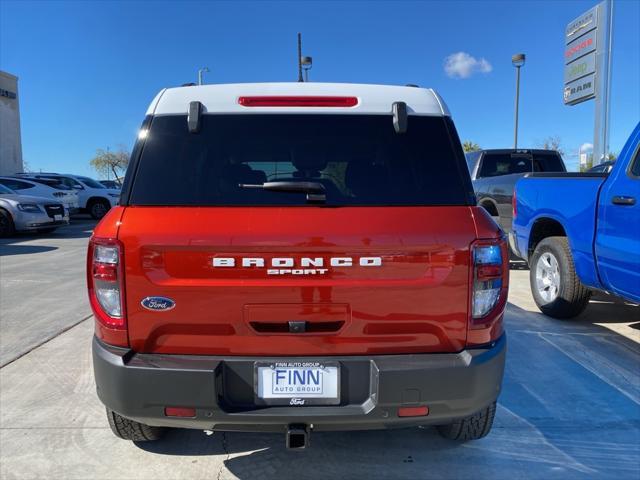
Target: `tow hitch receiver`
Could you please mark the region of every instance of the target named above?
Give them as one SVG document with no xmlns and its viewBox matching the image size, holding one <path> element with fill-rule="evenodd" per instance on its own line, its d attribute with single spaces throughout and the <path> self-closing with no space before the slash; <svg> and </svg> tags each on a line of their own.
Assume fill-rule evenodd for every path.
<svg viewBox="0 0 640 480">
<path fill-rule="evenodd" d="M 288 428 L 286 435 L 286 448 L 292 450 L 302 450 L 308 447 L 310 442 L 310 430 L 308 426 L 304 424 L 291 424 Z"/>
</svg>

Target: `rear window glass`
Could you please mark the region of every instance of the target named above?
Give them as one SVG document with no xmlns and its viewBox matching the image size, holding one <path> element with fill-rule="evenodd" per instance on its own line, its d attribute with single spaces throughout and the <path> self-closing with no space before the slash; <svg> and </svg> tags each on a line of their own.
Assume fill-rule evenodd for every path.
<svg viewBox="0 0 640 480">
<path fill-rule="evenodd" d="M 556 154 L 536 153 L 485 153 L 482 159 L 482 163 L 480 177 L 488 177 L 512 174 L 534 172 L 565 172 L 564 165 L 560 157 Z"/>
<path fill-rule="evenodd" d="M 396 134 L 390 115 L 272 115 L 268 114 L 236 115 L 207 115 L 202 116 L 200 133 L 188 133 L 186 116 L 162 116 L 154 118 L 141 155 L 129 199 L 131 205 L 306 205 L 306 194 L 243 188 L 239 184 L 261 185 L 267 181 L 320 182 L 326 189 L 326 205 L 466 205 L 469 201 L 466 187 L 469 181 L 461 156 L 456 154 L 444 118 L 410 116 L 406 134 Z"/>
</svg>

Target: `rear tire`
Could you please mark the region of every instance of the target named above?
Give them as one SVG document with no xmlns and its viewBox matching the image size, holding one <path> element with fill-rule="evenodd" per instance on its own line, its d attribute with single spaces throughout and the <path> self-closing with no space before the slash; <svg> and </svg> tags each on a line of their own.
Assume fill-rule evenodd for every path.
<svg viewBox="0 0 640 480">
<path fill-rule="evenodd" d="M 545 238 L 538 243 L 530 260 L 530 285 L 534 300 L 541 312 L 550 317 L 564 319 L 575 317 L 584 311 L 588 304 L 591 293 L 580 281 L 575 271 L 575 267 L 567 237 L 554 236 Z M 549 277 L 549 272 L 555 272 L 555 280 Z"/>
<path fill-rule="evenodd" d="M 450 424 L 438 426 L 437 429 L 442 437 L 452 440 L 461 441 L 478 440 L 488 435 L 491 430 L 495 416 L 496 406 L 496 402 L 493 402 L 491 405 L 468 417 L 461 419 Z"/>
<path fill-rule="evenodd" d="M 7 211 L 0 209 L 0 238 L 8 237 L 12 236 L 15 232 L 15 226 L 13 220 L 11 216 Z"/>
<path fill-rule="evenodd" d="M 154 441 L 160 439 L 166 431 L 166 428 L 149 426 L 126 418 L 118 414 L 107 408 L 106 411 L 110 427 L 114 435 L 122 439 L 140 442 L 147 441 Z"/>
<path fill-rule="evenodd" d="M 88 211 L 92 218 L 98 220 L 104 217 L 111 207 L 107 201 L 103 199 L 99 199 L 95 200 L 92 200 L 88 206 Z"/>
</svg>

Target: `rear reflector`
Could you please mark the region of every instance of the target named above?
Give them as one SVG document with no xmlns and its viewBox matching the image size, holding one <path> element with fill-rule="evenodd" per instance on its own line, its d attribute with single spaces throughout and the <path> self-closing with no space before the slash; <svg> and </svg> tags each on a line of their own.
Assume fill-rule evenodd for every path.
<svg viewBox="0 0 640 480">
<path fill-rule="evenodd" d="M 496 278 L 500 278 L 502 275 L 502 271 L 503 269 L 501 265 L 481 265 L 476 268 L 477 276 L 478 280 L 486 280 Z"/>
<path fill-rule="evenodd" d="M 98 263 L 93 263 L 93 275 L 94 279 L 100 280 L 108 282 L 113 282 L 117 281 L 117 265 L 112 264 Z"/>
<path fill-rule="evenodd" d="M 358 97 L 320 96 L 241 96 L 238 100 L 239 104 L 246 107 L 355 107 L 358 103 Z"/>
<path fill-rule="evenodd" d="M 188 417 L 192 418 L 196 416 L 196 412 L 195 408 L 183 407 L 165 407 L 164 412 L 166 417 Z"/>
<path fill-rule="evenodd" d="M 420 406 L 418 407 L 400 407 L 398 410 L 398 417 L 410 417 L 427 416 L 429 412 L 428 406 Z"/>
</svg>

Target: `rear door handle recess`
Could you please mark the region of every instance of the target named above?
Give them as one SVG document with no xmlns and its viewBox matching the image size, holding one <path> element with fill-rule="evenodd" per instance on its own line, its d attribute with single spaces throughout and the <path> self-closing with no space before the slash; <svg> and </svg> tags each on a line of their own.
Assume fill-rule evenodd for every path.
<svg viewBox="0 0 640 480">
<path fill-rule="evenodd" d="M 612 199 L 612 203 L 616 205 L 623 205 L 628 206 L 635 205 L 636 201 L 635 197 L 623 196 L 614 196 Z"/>
</svg>

